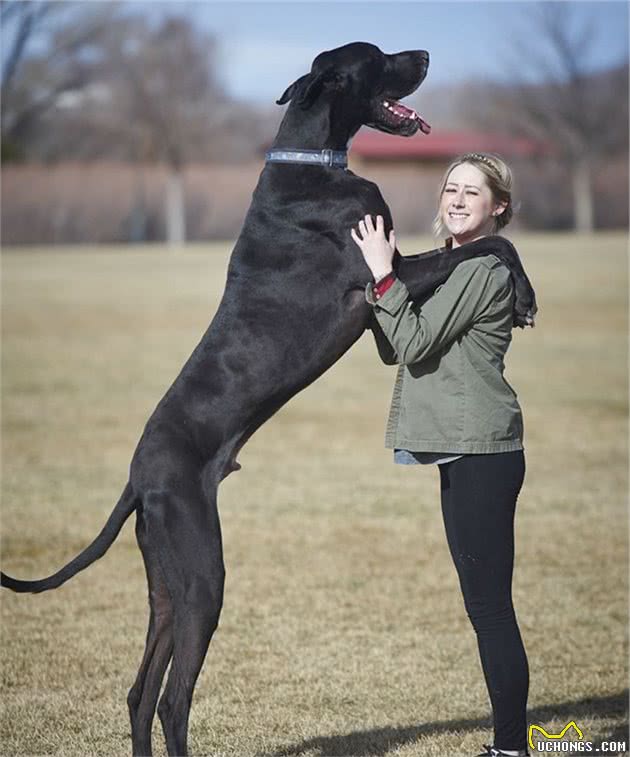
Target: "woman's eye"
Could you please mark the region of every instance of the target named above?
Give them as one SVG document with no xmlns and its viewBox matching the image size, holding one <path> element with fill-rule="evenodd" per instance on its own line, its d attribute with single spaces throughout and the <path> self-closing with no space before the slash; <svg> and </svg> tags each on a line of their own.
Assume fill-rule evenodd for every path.
<svg viewBox="0 0 630 757">
<path fill-rule="evenodd" d="M 447 188 L 443 191 L 445 191 L 445 193 L 454 193 L 456 190 L 453 188 Z"/>
</svg>

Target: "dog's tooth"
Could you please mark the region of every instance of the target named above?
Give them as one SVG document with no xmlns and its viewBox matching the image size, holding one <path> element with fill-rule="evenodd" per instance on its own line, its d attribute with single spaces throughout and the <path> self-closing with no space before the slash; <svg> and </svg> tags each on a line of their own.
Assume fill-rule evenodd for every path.
<svg viewBox="0 0 630 757">
<path fill-rule="evenodd" d="M 389 102 L 386 100 L 383 101 L 384 106 L 389 107 Z"/>
</svg>

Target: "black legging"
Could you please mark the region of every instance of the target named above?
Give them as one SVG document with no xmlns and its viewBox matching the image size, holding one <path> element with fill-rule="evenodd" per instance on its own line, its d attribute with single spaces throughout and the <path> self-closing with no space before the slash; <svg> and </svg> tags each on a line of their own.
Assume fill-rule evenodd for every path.
<svg viewBox="0 0 630 757">
<path fill-rule="evenodd" d="M 523 451 L 494 454 L 468 455 L 440 466 L 442 510 L 449 548 L 457 570 L 467 612 L 477 635 L 480 657 L 493 711 L 495 747 L 508 750 L 526 749 L 527 740 L 526 707 L 529 681 L 528 664 L 512 604 L 511 588 L 514 554 L 514 536 L 513 529 L 516 501 L 524 479 L 525 464 Z"/>
</svg>

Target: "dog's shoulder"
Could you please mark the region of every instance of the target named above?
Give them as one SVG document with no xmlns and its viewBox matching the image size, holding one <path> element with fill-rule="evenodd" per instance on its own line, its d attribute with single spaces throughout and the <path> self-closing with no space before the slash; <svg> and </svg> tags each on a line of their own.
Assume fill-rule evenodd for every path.
<svg viewBox="0 0 630 757">
<path fill-rule="evenodd" d="M 351 199 L 358 203 L 365 213 L 380 214 L 384 215 L 387 221 L 391 222 L 391 215 L 387 204 L 378 185 L 374 182 L 352 173 L 351 171 L 346 171 L 345 189 L 348 199 Z"/>
<path fill-rule="evenodd" d="M 360 187 L 365 193 L 378 197 L 382 199 L 382 195 L 378 185 L 374 182 L 358 175 L 349 170 L 344 172 L 344 177 L 351 183 L 353 187 L 358 188 Z"/>
</svg>

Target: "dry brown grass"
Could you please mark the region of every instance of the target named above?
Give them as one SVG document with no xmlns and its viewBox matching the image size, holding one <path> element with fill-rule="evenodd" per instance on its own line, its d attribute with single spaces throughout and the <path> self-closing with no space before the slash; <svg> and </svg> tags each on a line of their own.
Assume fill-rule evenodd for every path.
<svg viewBox="0 0 630 757">
<path fill-rule="evenodd" d="M 244 471 L 225 480 L 219 495 L 228 572 L 224 612 L 197 689 L 190 728 L 193 754 L 270 757 L 472 755 L 490 736 L 488 703 L 472 634 L 442 531 L 436 469 L 395 467 L 381 443 L 394 370 L 381 365 L 367 335 L 325 376 L 296 398 L 256 434 L 240 456 Z M 542 306 L 537 330 L 515 333 L 507 375 L 519 394 L 525 413 L 528 474 L 518 507 L 515 601 L 531 666 L 530 721 L 552 729 L 575 718 L 588 739 L 627 736 L 627 307 L 626 238 L 614 234 L 589 237 L 525 236 L 517 240 Z M 3 568 L 20 577 L 47 575 L 94 537 L 123 487 L 130 458 L 144 421 L 208 323 L 223 289 L 228 248 L 218 244 L 171 255 L 156 247 L 138 251 L 99 249 L 7 251 L 3 265 Z M 2 594 L 3 640 L 2 754 L 123 755 L 131 751 L 125 699 L 141 657 L 147 618 L 144 574 L 130 525 L 104 559 L 58 591 L 37 596 Z M 409 250 L 431 246 L 425 238 L 402 245 Z"/>
</svg>

